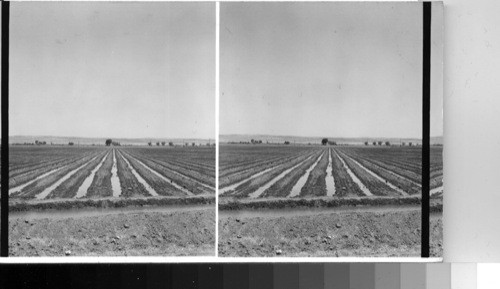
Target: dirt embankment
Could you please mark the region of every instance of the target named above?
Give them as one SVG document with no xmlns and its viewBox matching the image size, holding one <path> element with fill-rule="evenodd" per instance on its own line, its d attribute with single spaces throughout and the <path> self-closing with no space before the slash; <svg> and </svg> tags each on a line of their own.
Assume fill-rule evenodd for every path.
<svg viewBox="0 0 500 289">
<path fill-rule="evenodd" d="M 292 217 L 279 216 L 273 217 L 245 217 L 231 216 L 219 219 L 219 256 L 291 256 L 368 257 L 372 256 L 387 257 L 420 257 L 421 227 L 421 211 L 417 208 L 413 210 L 404 210 L 392 212 L 333 212 L 329 214 L 322 214 Z M 439 215 L 431 217 L 431 251 L 434 256 L 442 256 L 442 223 Z"/>
<path fill-rule="evenodd" d="M 421 198 L 417 196 L 411 196 L 409 197 L 361 197 L 339 198 L 326 197 L 320 198 L 274 198 L 250 200 L 231 198 L 220 198 L 218 208 L 222 211 L 230 210 L 255 209 L 279 209 L 302 208 L 325 208 L 348 207 L 377 206 L 399 206 L 406 205 L 421 206 Z M 442 198 L 433 198 L 430 202 L 430 213 L 442 212 Z"/>
<path fill-rule="evenodd" d="M 215 252 L 215 209 L 205 209 L 203 210 L 189 210 L 166 213 L 156 212 L 136 212 L 73 218 L 43 218 L 31 219 L 15 218 L 10 221 L 9 250 L 10 256 L 144 256 L 195 256 L 208 255 L 213 256 Z"/>
<path fill-rule="evenodd" d="M 88 208 L 113 208 L 136 207 L 159 206 L 184 205 L 192 205 L 215 204 L 215 196 L 196 196 L 194 197 L 159 197 L 137 198 L 114 198 L 92 199 L 62 199 L 54 200 L 32 201 L 11 201 L 9 204 L 9 212 L 18 212 L 42 210 L 62 210 Z"/>
</svg>

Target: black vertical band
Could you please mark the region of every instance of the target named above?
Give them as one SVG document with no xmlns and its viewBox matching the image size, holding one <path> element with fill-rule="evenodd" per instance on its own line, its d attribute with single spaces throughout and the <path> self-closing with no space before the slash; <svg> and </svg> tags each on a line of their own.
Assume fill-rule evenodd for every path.
<svg viewBox="0 0 500 289">
<path fill-rule="evenodd" d="M 423 5 L 423 83 L 422 92 L 423 100 L 422 113 L 423 117 L 422 136 L 422 214 L 421 257 L 429 257 L 430 232 L 430 217 L 429 213 L 430 203 L 430 187 L 429 183 L 430 179 L 430 101 L 431 75 L 431 28 L 432 2 L 424 2 Z"/>
<path fill-rule="evenodd" d="M 1 113 L 1 181 L 1 197 L 0 228 L 1 232 L 0 247 L 0 257 L 8 257 L 8 191 L 9 185 L 8 158 L 9 154 L 8 139 L 8 124 L 9 114 L 8 116 L 9 97 L 8 93 L 9 89 L 9 18 L 10 2 L 6 1 L 2 1 L 1 4 L 2 8 L 1 31 Z"/>
</svg>

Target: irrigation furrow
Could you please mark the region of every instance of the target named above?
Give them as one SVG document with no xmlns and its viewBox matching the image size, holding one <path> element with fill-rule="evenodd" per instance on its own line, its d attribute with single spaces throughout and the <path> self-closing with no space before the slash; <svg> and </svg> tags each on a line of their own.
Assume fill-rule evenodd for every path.
<svg viewBox="0 0 500 289">
<path fill-rule="evenodd" d="M 30 185 L 38 180 L 43 178 L 65 167 L 66 166 L 61 166 L 61 167 L 54 169 L 37 177 L 34 179 L 24 184 L 11 189 L 9 189 L 9 195 L 11 195 L 13 193 L 22 191 L 25 187 Z"/>
<path fill-rule="evenodd" d="M 384 183 L 392 189 L 398 192 L 404 196 L 408 196 L 409 194 L 399 188 L 391 183 L 384 179 L 374 172 L 370 170 L 358 162 L 358 161 L 351 157 L 346 154 L 343 155 L 348 158 L 364 170 L 371 175 L 380 181 Z"/>
<path fill-rule="evenodd" d="M 247 170 L 238 173 L 227 175 L 224 177 L 219 176 L 219 188 L 225 189 L 229 186 L 233 185 L 233 181 L 236 182 L 240 182 L 244 179 L 248 179 L 255 175 L 260 170 L 270 169 L 269 168 L 273 169 L 277 167 L 286 163 L 292 162 L 299 157 L 308 156 L 314 151 L 304 151 L 297 155 L 291 155 L 281 158 L 277 161 L 271 162 L 265 162 L 260 166 L 256 166 Z"/>
<path fill-rule="evenodd" d="M 34 197 L 39 200 L 44 199 L 56 188 L 65 181 L 70 178 L 70 177 L 95 159 L 98 158 L 96 157 L 98 156 L 94 157 L 90 160 L 82 165 L 66 174 L 66 175 L 50 186 L 44 190 L 39 194 Z"/>
<path fill-rule="evenodd" d="M 310 173 L 319 162 L 321 159 L 324 153 L 322 153 L 318 158 L 310 167 L 305 173 L 298 181 L 292 189 L 288 197 L 294 197 L 299 195 L 302 188 L 305 184 L 307 181 L 308 177 Z"/>
<path fill-rule="evenodd" d="M 289 156 L 278 156 L 280 157 L 276 157 L 264 159 L 259 159 L 247 164 L 231 164 L 231 167 L 227 168 L 218 167 L 220 172 L 219 177 L 224 177 L 243 172 L 250 170 L 257 167 L 282 160 L 289 158 Z"/>
<path fill-rule="evenodd" d="M 108 156 L 109 154 L 108 152 L 102 159 L 98 165 L 92 170 L 90 174 L 84 181 L 80 187 L 79 187 L 77 192 L 74 198 L 79 198 L 84 197 L 87 193 L 87 191 L 92 183 L 93 180 L 96 173 L 102 165 Z"/>
<path fill-rule="evenodd" d="M 350 169 L 340 155 L 334 150 L 337 157 L 339 158 L 347 172 L 352 179 L 358 186 L 365 195 L 369 196 L 373 196 L 373 195 L 368 189 L 361 181 Z"/>
<path fill-rule="evenodd" d="M 249 197 L 252 198 L 256 198 L 260 196 L 261 194 L 275 183 L 285 176 L 293 170 L 311 158 L 313 156 L 311 156 L 299 163 L 291 168 L 290 168 L 283 172 L 282 173 L 254 192 L 249 194 Z"/>
<path fill-rule="evenodd" d="M 416 186 L 421 187 L 421 184 L 408 177 L 391 170 L 380 165 L 380 164 L 379 161 L 374 161 L 374 160 L 367 158 L 363 158 L 363 160 L 367 161 L 385 171 L 399 178 L 402 178 L 406 180 Z M 381 162 L 380 160 L 381 164 L 385 162 Z"/>
<path fill-rule="evenodd" d="M 443 192 L 444 187 L 442 186 L 435 188 L 431 190 L 430 191 L 430 195 L 437 194 L 435 193 Z"/>
<path fill-rule="evenodd" d="M 123 156 L 121 152 L 119 152 L 119 153 L 125 162 L 132 173 L 136 178 L 144 187 L 150 195 L 154 196 L 158 196 L 158 193 L 142 178 L 132 166 L 128 160 Z"/>
<path fill-rule="evenodd" d="M 115 152 L 115 149 L 113 149 L 113 163 L 111 171 L 112 175 L 111 176 L 111 184 L 113 197 L 118 197 L 120 196 L 122 192 L 120 182 L 120 180 L 117 173 L 118 172 L 117 163 Z"/>
<path fill-rule="evenodd" d="M 239 186 L 253 179 L 262 175 L 275 168 L 279 166 L 278 164 L 277 166 L 271 167 L 252 176 L 237 183 L 224 188 L 219 190 L 218 194 L 220 195 L 227 192 L 234 190 Z"/>
<path fill-rule="evenodd" d="M 177 175 L 182 177 L 187 178 L 193 182 L 208 189 L 212 191 L 214 190 L 214 187 L 211 187 L 211 186 L 201 182 L 195 179 L 190 176 L 181 173 L 164 166 L 163 166 L 165 169 Z M 186 169 L 188 169 L 187 167 Z"/>
<path fill-rule="evenodd" d="M 211 186 L 201 182 L 198 180 L 188 175 L 181 173 L 170 168 L 164 165 L 163 166 L 161 161 L 154 160 L 150 158 L 146 157 L 144 157 L 144 159 L 157 164 L 161 166 L 166 170 L 183 178 L 186 178 L 195 183 L 208 189 L 213 192 L 214 188 L 215 187 L 211 187 Z M 138 159 L 136 154 L 132 154 L 126 151 L 125 150 L 125 154 L 137 160 Z M 164 162 L 175 166 L 179 166 L 168 162 Z M 190 169 L 188 168 L 183 168 L 186 169 Z"/>
<path fill-rule="evenodd" d="M 326 183 L 326 194 L 327 196 L 331 196 L 335 195 L 335 183 L 333 171 L 333 166 L 332 162 L 331 149 L 329 149 L 329 161 L 327 169 L 327 173 L 325 181 Z M 328 174 L 328 168 L 330 169 L 330 173 L 331 175 Z"/>
<path fill-rule="evenodd" d="M 194 196 L 196 194 L 194 194 L 188 190 L 177 184 L 171 180 L 164 176 L 159 173 L 148 166 L 138 159 L 130 155 L 128 156 L 132 158 L 149 171 L 154 174 L 161 179 L 166 182 L 169 183 L 177 189 L 181 191 L 190 196 Z"/>
</svg>

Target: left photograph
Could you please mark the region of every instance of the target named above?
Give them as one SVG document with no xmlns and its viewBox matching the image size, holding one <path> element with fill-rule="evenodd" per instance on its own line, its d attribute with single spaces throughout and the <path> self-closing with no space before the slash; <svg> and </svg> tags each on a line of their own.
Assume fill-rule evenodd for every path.
<svg viewBox="0 0 500 289">
<path fill-rule="evenodd" d="M 215 3 L 57 2 L 11 2 L 10 12 L 9 123 L 9 256 L 215 256 L 215 251 L 215 26 Z"/>
</svg>

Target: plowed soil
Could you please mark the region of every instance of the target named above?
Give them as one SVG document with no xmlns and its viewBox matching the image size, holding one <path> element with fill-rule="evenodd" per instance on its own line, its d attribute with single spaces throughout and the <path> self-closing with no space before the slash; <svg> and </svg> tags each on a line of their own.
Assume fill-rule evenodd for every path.
<svg viewBox="0 0 500 289">
<path fill-rule="evenodd" d="M 161 212 L 153 211 L 99 214 L 79 214 L 75 211 L 75 216 L 63 216 L 51 217 L 44 213 L 41 217 L 26 216 L 26 218 L 19 216 L 10 220 L 9 251 L 9 256 L 190 256 L 215 255 L 215 211 L 213 206 L 195 210 L 190 209 Z"/>
<path fill-rule="evenodd" d="M 253 215 L 247 213 L 239 215 L 229 212 L 225 214 L 223 210 L 219 214 L 219 256 L 262 256 L 270 257 L 291 256 L 343 257 L 419 257 L 421 240 L 421 216 L 419 207 L 398 210 L 360 211 L 359 209 L 351 211 L 347 210 L 326 212 L 323 208 L 320 213 L 299 214 L 295 216 L 289 212 L 281 214 L 279 210 L 272 210 L 272 214 L 262 214 L 255 210 Z M 433 256 L 442 257 L 442 223 L 440 213 L 433 213 L 431 219 L 431 252 Z"/>
</svg>

